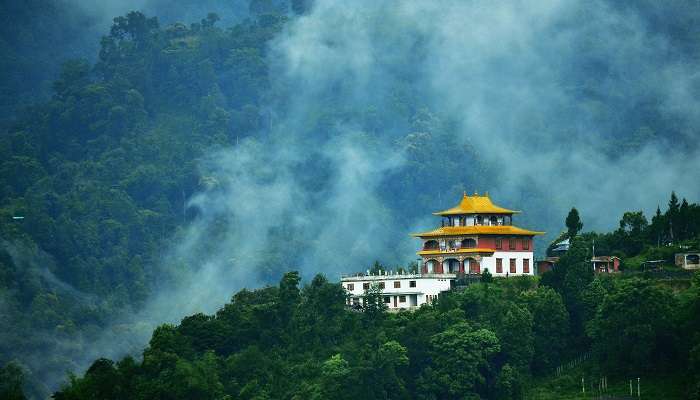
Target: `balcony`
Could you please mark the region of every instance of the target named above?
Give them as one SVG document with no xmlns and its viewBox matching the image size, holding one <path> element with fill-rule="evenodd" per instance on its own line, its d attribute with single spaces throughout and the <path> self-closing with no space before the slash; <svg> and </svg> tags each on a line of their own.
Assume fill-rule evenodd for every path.
<svg viewBox="0 0 700 400">
<path fill-rule="evenodd" d="M 355 273 L 357 274 L 341 274 L 341 282 L 368 281 L 399 280 L 404 279 L 436 278 L 443 279 L 455 279 L 458 275 L 454 273 L 445 273 L 441 274 L 435 273 L 403 273 L 405 274 L 394 273 L 385 275 L 381 274 L 377 275 L 371 274 Z"/>
</svg>

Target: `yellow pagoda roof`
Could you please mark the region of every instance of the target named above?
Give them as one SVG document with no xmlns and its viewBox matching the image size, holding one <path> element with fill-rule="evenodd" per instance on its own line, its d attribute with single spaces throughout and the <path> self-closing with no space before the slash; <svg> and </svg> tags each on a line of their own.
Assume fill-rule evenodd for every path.
<svg viewBox="0 0 700 400">
<path fill-rule="evenodd" d="M 445 216 L 449 215 L 472 214 L 476 213 L 493 214 L 510 214 L 519 213 L 519 211 L 510 210 L 496 205 L 492 202 L 488 194 L 482 195 L 475 194 L 471 196 L 467 195 L 465 192 L 461 201 L 458 205 L 450 209 L 434 213 L 432 214 Z"/>
<path fill-rule="evenodd" d="M 544 232 L 534 231 L 529 230 L 510 225 L 491 226 L 478 225 L 474 226 L 448 226 L 435 229 L 427 232 L 412 234 L 415 237 L 431 237 L 454 236 L 479 234 L 488 235 L 510 235 L 531 236 L 544 234 Z"/>
</svg>

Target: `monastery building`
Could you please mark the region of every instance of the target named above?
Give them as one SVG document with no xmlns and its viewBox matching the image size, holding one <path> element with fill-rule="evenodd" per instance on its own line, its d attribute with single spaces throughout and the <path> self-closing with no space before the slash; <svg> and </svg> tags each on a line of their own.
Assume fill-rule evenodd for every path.
<svg viewBox="0 0 700 400">
<path fill-rule="evenodd" d="M 422 240 L 422 247 L 417 253 L 421 261 L 420 272 L 408 274 L 390 274 L 384 271 L 377 275 L 363 274 L 342 277 L 341 281 L 349 296 L 348 301 L 349 305 L 362 306 L 364 293 L 373 285 L 378 286 L 389 309 L 409 309 L 431 301 L 441 293 L 453 287 L 458 279 L 469 274 L 476 275 L 483 273 L 487 269 L 495 277 L 504 277 L 520 275 L 534 275 L 533 255 L 534 247 L 533 237 L 544 233 L 520 228 L 513 225 L 513 215 L 520 212 L 494 205 L 488 194 L 470 196 L 465 193 L 461 201 L 457 206 L 433 214 L 441 218 L 441 227 L 425 232 L 412 234 Z"/>
</svg>

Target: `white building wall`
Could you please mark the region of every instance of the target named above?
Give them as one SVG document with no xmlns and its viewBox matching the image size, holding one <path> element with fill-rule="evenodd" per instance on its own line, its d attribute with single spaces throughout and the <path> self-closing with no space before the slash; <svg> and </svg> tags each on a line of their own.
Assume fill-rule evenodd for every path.
<svg viewBox="0 0 700 400">
<path fill-rule="evenodd" d="M 380 282 L 384 282 L 385 288 L 381 290 L 383 297 L 389 296 L 391 300 L 387 304 L 389 309 L 407 309 L 413 307 L 417 307 L 428 302 L 430 298 L 435 298 L 442 292 L 450 289 L 450 281 L 457 277 L 451 274 L 436 275 L 428 274 L 409 274 L 410 275 L 378 276 L 369 276 L 364 279 L 360 277 L 344 278 L 341 283 L 343 287 L 350 296 L 359 300 L 359 304 L 362 304 L 362 298 L 365 293 L 364 284 L 368 282 L 371 286 Z M 406 296 L 406 301 L 402 304 L 397 297 L 396 308 L 394 306 L 394 296 Z M 394 282 L 400 282 L 400 288 L 394 288 Z M 411 296 L 415 296 L 416 304 L 411 304 Z M 410 286 L 410 281 L 415 281 L 415 287 Z M 348 289 L 348 284 L 353 284 L 353 290 Z"/>
<path fill-rule="evenodd" d="M 534 255 L 532 251 L 526 252 L 516 252 L 512 251 L 506 252 L 501 252 L 497 251 L 491 256 L 482 258 L 481 265 L 481 272 L 488 268 L 490 273 L 494 276 L 519 275 L 524 275 L 523 270 L 523 259 L 529 259 L 529 271 L 526 275 L 534 275 Z M 496 273 L 496 261 L 497 257 L 503 259 L 503 273 Z M 516 273 L 514 274 L 510 273 L 510 258 L 516 258 Z"/>
</svg>

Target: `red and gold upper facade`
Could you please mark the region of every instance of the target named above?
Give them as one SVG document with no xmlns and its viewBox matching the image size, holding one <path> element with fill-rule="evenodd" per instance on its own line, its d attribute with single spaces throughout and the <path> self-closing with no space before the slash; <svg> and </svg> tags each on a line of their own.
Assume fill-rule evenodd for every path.
<svg viewBox="0 0 700 400">
<path fill-rule="evenodd" d="M 501 207 L 493 203 L 487 193 L 483 195 L 474 194 L 470 196 L 465 193 L 460 203 L 455 207 L 433 214 L 442 216 L 442 227 L 433 230 L 411 235 L 424 239 L 424 247 L 417 255 L 426 256 L 445 254 L 480 254 L 484 255 L 498 251 L 533 251 L 532 237 L 545 233 L 521 228 L 512 225 L 512 215 L 520 212 Z"/>
</svg>

